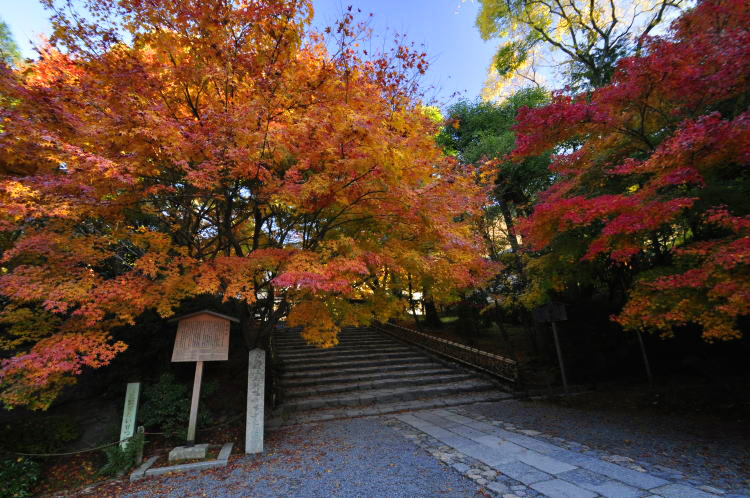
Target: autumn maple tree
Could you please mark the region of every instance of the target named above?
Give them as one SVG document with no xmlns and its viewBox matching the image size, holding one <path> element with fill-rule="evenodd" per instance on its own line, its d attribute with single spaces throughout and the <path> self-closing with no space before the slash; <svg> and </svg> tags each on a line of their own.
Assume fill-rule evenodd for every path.
<svg viewBox="0 0 750 498">
<path fill-rule="evenodd" d="M 584 275 L 607 270 L 629 291 L 624 307 L 614 319 L 628 329 L 657 331 L 663 335 L 673 334 L 676 328 L 699 325 L 706 340 L 731 339 L 741 336 L 740 320 L 750 313 L 750 181 L 750 10 L 744 0 L 705 0 L 674 23 L 668 35 L 645 40 L 645 56 L 621 59 L 610 84 L 578 96 L 557 95 L 547 107 L 522 110 L 517 128 L 519 138 L 515 154 L 519 159 L 548 150 L 559 150 L 550 168 L 561 180 L 548 189 L 523 227 L 526 242 L 538 253 L 533 263 L 535 282 L 530 301 L 565 291 L 566 287 L 579 285 Z"/>
<path fill-rule="evenodd" d="M 46 0 L 53 13 L 54 34 L 37 61 L 13 69 L 2 65 L 0 80 L 0 229 L 2 233 L 2 347 L 11 352 L 0 368 L 3 403 L 44 408 L 83 368 L 103 366 L 127 346 L 111 335 L 112 328 L 131 323 L 147 309 L 168 317 L 182 301 L 208 293 L 234 304 L 247 345 L 253 348 L 286 315 L 288 324 L 304 326 L 303 337 L 317 345 L 335 345 L 338 327 L 384 320 L 404 310 L 406 285 L 411 277 L 430 282 L 433 300 L 450 301 L 459 289 L 479 284 L 491 273 L 469 219 L 480 209 L 484 194 L 462 167 L 445 157 L 433 142 L 437 127 L 422 106 L 413 81 L 426 67 L 423 54 L 404 44 L 377 56 L 356 48 L 358 29 L 350 13 L 325 33 L 309 32 L 312 4 L 304 0 L 245 2 L 226 0 L 88 0 L 75 3 Z M 83 5 L 86 14 L 70 14 L 73 7 Z"/>
</svg>

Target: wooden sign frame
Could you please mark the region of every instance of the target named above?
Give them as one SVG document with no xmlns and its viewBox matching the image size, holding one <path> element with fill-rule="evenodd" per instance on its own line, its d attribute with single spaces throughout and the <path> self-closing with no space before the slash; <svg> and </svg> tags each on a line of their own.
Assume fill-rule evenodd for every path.
<svg viewBox="0 0 750 498">
<path fill-rule="evenodd" d="M 178 322 L 178 327 L 171 362 L 179 362 L 196 361 L 196 367 L 192 395 L 187 438 L 187 442 L 190 447 L 194 444 L 196 431 L 198 406 L 204 361 L 226 361 L 228 357 L 230 322 L 240 322 L 237 319 L 207 310 L 203 310 L 173 319 Z"/>
<path fill-rule="evenodd" d="M 171 362 L 204 361 L 226 361 L 228 356 L 230 320 L 209 312 L 203 312 L 181 318 L 179 322 Z"/>
<path fill-rule="evenodd" d="M 555 302 L 551 302 L 546 304 L 539 306 L 532 310 L 532 314 L 535 321 L 542 323 L 547 322 L 567 321 L 567 316 L 565 304 Z"/>
</svg>

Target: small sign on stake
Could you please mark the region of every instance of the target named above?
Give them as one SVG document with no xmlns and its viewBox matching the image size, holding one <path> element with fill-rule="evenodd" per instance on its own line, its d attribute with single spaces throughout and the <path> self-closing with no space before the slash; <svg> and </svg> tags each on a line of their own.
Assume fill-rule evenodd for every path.
<svg viewBox="0 0 750 498">
<path fill-rule="evenodd" d="M 550 322 L 567 321 L 567 316 L 566 309 L 564 304 L 556 302 L 552 302 L 536 307 L 532 312 L 534 320 L 538 322 Z"/>
<path fill-rule="evenodd" d="M 549 322 L 552 326 L 554 340 L 560 368 L 564 392 L 567 396 L 568 390 L 568 384 L 558 334 L 556 323 L 558 321 L 563 321 L 567 320 L 567 315 L 565 305 L 561 303 L 551 302 L 544 305 L 539 306 L 532 311 L 533 319 L 538 322 Z"/>
<path fill-rule="evenodd" d="M 179 362 L 196 361 L 196 368 L 191 403 L 187 440 L 189 446 L 194 445 L 197 420 L 197 412 L 204 361 L 224 361 L 228 359 L 228 354 L 230 322 L 238 322 L 236 318 L 205 310 L 176 318 L 170 321 L 178 321 L 178 327 L 171 362 Z"/>
</svg>

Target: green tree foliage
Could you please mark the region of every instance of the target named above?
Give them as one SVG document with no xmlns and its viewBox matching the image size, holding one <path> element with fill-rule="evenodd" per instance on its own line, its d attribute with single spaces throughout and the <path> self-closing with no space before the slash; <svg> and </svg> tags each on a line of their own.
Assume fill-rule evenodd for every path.
<svg viewBox="0 0 750 498">
<path fill-rule="evenodd" d="M 536 87 L 520 90 L 499 104 L 487 101 L 460 102 L 449 108 L 446 123 L 438 137 L 438 142 L 446 152 L 454 156 L 462 163 L 475 165 L 481 181 L 494 184 L 479 227 L 492 259 L 504 263 L 506 268 L 497 275 L 492 284 L 492 293 L 506 304 L 513 305 L 525 284 L 526 279 L 520 241 L 515 227 L 517 216 L 528 215 L 537 194 L 549 186 L 555 177 L 548 171 L 549 153 L 543 153 L 516 162 L 509 160 L 509 154 L 513 151 L 516 141 L 515 131 L 516 117 L 521 108 L 533 108 L 541 106 L 548 102 L 548 93 L 542 89 Z"/>
<path fill-rule="evenodd" d="M 38 463 L 31 459 L 23 457 L 10 457 L 0 462 L 0 483 L 2 483 L 0 490 L 0 498 L 20 498 L 32 496 L 31 489 L 40 476 L 41 471 Z"/>
<path fill-rule="evenodd" d="M 514 217 L 528 209 L 537 192 L 547 187 L 553 179 L 548 169 L 549 155 L 545 154 L 527 158 L 519 162 L 512 162 L 506 157 L 514 150 L 516 115 L 522 107 L 538 107 L 549 101 L 547 92 L 539 88 L 531 88 L 518 91 L 500 104 L 480 101 L 472 102 L 462 101 L 449 108 L 447 122 L 438 137 L 438 142 L 446 152 L 456 157 L 462 164 L 475 164 L 482 175 L 486 165 L 490 165 L 489 169 L 495 177 L 490 203 L 485 210 L 486 222 L 493 225 L 501 215 L 508 231 L 514 233 Z M 509 244 L 516 251 L 517 238 L 509 236 L 500 241 L 486 233 L 485 240 L 495 239 L 489 250 L 496 257 L 502 250 L 501 246 Z"/>
<path fill-rule="evenodd" d="M 7 24 L 0 20 L 0 60 L 7 65 L 11 65 L 21 60 L 21 55 L 18 47 Z"/>
<path fill-rule="evenodd" d="M 537 72 L 541 66 L 550 65 L 562 68 L 570 84 L 575 87 L 598 87 L 609 82 L 617 60 L 626 55 L 640 53 L 647 35 L 690 2 L 683 0 L 480 0 L 481 8 L 475 22 L 483 39 L 500 38 L 502 41 L 494 58 L 485 92 L 486 97 L 494 96 L 513 86 L 537 80 Z"/>
<path fill-rule="evenodd" d="M 62 451 L 72 442 L 78 439 L 81 435 L 81 427 L 72 416 L 65 415 L 53 415 L 42 417 L 27 417 L 13 423 L 8 423 L 0 428 L 0 439 L 4 448 L 14 451 L 26 453 L 54 453 Z"/>
</svg>

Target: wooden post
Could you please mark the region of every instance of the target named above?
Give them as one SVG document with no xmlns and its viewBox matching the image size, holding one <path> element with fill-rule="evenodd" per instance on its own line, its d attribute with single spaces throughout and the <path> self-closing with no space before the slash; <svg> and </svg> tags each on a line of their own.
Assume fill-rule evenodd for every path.
<svg viewBox="0 0 750 498">
<path fill-rule="evenodd" d="M 138 437 L 142 439 L 141 443 L 136 454 L 136 465 L 140 465 L 143 461 L 143 451 L 144 447 L 145 439 L 143 439 L 145 436 L 145 430 L 144 426 L 139 426 L 137 429 L 137 433 Z"/>
<path fill-rule="evenodd" d="M 560 345 L 559 340 L 558 333 L 555 320 L 551 322 L 552 326 L 554 339 L 559 363 L 564 391 L 567 396 L 568 393 L 568 387 L 565 369 Z"/>
<path fill-rule="evenodd" d="M 649 381 L 649 385 L 653 387 L 653 378 L 649 362 L 641 332 L 637 330 L 637 335 L 645 368 L 647 376 Z"/>
<path fill-rule="evenodd" d="M 192 446 L 195 441 L 198 408 L 202 375 L 203 367 L 203 361 L 197 361 L 193 388 L 191 404 L 187 437 L 187 442 L 188 446 Z"/>
<path fill-rule="evenodd" d="M 203 310 L 179 317 L 172 320 L 178 322 L 171 362 L 196 362 L 196 366 L 189 419 L 187 438 L 187 447 L 194 446 L 196 435 L 197 416 L 203 367 L 203 361 L 226 361 L 228 357 L 230 322 L 240 323 L 238 319 L 207 310 Z M 179 454 L 170 455 L 170 459 L 177 458 L 183 458 Z"/>
</svg>

